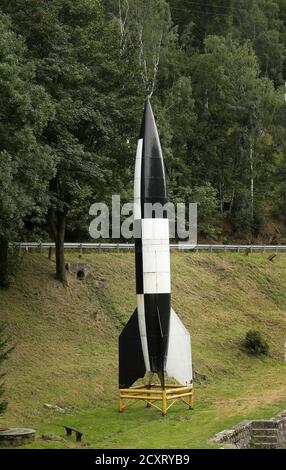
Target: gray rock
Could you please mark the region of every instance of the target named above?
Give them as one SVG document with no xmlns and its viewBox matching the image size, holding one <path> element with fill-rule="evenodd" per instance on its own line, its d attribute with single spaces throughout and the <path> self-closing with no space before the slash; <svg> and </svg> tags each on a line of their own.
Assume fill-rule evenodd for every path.
<svg viewBox="0 0 286 470">
<path fill-rule="evenodd" d="M 51 410 L 61 413 L 65 413 L 65 410 L 62 408 L 56 405 L 52 405 L 52 404 L 45 403 L 43 406 L 48 409 Z"/>
</svg>

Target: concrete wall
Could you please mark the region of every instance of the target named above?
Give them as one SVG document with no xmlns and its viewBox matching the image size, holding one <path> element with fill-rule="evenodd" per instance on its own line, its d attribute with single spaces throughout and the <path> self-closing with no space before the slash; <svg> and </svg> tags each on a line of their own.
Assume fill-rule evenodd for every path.
<svg viewBox="0 0 286 470">
<path fill-rule="evenodd" d="M 222 444 L 222 448 L 237 448 L 241 449 L 254 448 L 261 448 L 286 449 L 286 410 L 270 420 L 251 420 L 243 421 L 231 429 L 225 430 L 215 435 L 210 441 L 215 443 Z"/>
<path fill-rule="evenodd" d="M 285 411 L 281 413 L 275 418 L 277 422 L 278 432 L 278 443 L 279 447 L 276 448 L 279 448 L 286 449 L 286 411 Z"/>
</svg>

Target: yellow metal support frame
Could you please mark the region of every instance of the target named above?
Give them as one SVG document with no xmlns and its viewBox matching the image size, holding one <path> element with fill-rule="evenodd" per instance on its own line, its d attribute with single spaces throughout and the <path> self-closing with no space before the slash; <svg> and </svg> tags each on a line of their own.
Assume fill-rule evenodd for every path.
<svg viewBox="0 0 286 470">
<path fill-rule="evenodd" d="M 124 389 L 119 389 L 119 412 L 122 412 L 137 401 L 144 401 L 148 407 L 153 407 L 161 411 L 164 417 L 167 413 L 167 412 L 179 399 L 188 405 L 189 409 L 193 409 L 193 386 L 187 386 L 183 387 L 179 385 L 173 385 L 169 384 L 163 390 L 160 385 L 148 385 L 150 386 L 142 385 Z M 161 402 L 161 407 L 156 404 L 157 401 Z M 170 400 L 173 401 L 169 404 L 168 404 Z"/>
</svg>

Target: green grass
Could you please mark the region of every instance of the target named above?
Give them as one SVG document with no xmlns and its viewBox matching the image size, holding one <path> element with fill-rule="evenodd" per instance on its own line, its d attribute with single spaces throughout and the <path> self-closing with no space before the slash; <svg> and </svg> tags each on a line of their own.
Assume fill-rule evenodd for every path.
<svg viewBox="0 0 286 470">
<path fill-rule="evenodd" d="M 267 418 L 286 408 L 286 366 L 283 360 L 286 331 L 286 255 L 279 254 L 273 263 L 268 262 L 266 254 L 256 254 L 172 253 L 173 307 L 192 334 L 193 359 L 195 371 L 207 376 L 207 381 L 195 385 L 195 408 L 191 412 L 182 404 L 173 407 L 164 419 L 156 409 L 146 409 L 141 403 L 119 414 L 117 410 L 117 346 L 119 333 L 135 308 L 134 257 L 132 253 L 87 253 L 80 259 L 77 253 L 67 253 L 68 262 L 87 262 L 92 268 L 90 277 L 84 282 L 77 281 L 73 275 L 69 275 L 69 286 L 64 288 L 53 279 L 54 262 L 48 260 L 46 254 L 26 253 L 10 290 L 0 292 L 0 316 L 7 322 L 16 348 L 7 365 L 6 389 L 9 400 L 9 410 L 1 420 L 1 426 L 31 426 L 37 430 L 37 440 L 29 447 L 64 447 L 139 448 L 150 447 L 173 448 L 202 448 L 211 446 L 207 439 L 214 434 L 247 418 Z M 241 347 L 242 340 L 249 329 L 259 329 L 270 345 L 270 357 L 255 358 L 246 354 Z M 78 444 L 64 436 L 63 424 L 71 424 L 80 428 L 84 433 L 83 444 Z M 45 409 L 44 403 L 56 404 L 67 410 L 64 415 Z M 62 437 L 63 441 L 43 441 L 40 436 L 51 432 Z"/>
</svg>

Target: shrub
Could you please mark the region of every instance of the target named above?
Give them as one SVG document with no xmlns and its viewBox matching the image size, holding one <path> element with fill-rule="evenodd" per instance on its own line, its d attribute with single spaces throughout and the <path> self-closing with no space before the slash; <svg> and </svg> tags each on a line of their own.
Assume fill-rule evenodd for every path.
<svg viewBox="0 0 286 470">
<path fill-rule="evenodd" d="M 252 354 L 257 354 L 255 355 L 263 354 L 267 355 L 269 351 L 269 346 L 267 342 L 263 339 L 261 334 L 259 331 L 253 330 L 249 330 L 246 334 L 244 341 L 244 346 L 247 351 L 248 352 Z"/>
</svg>

